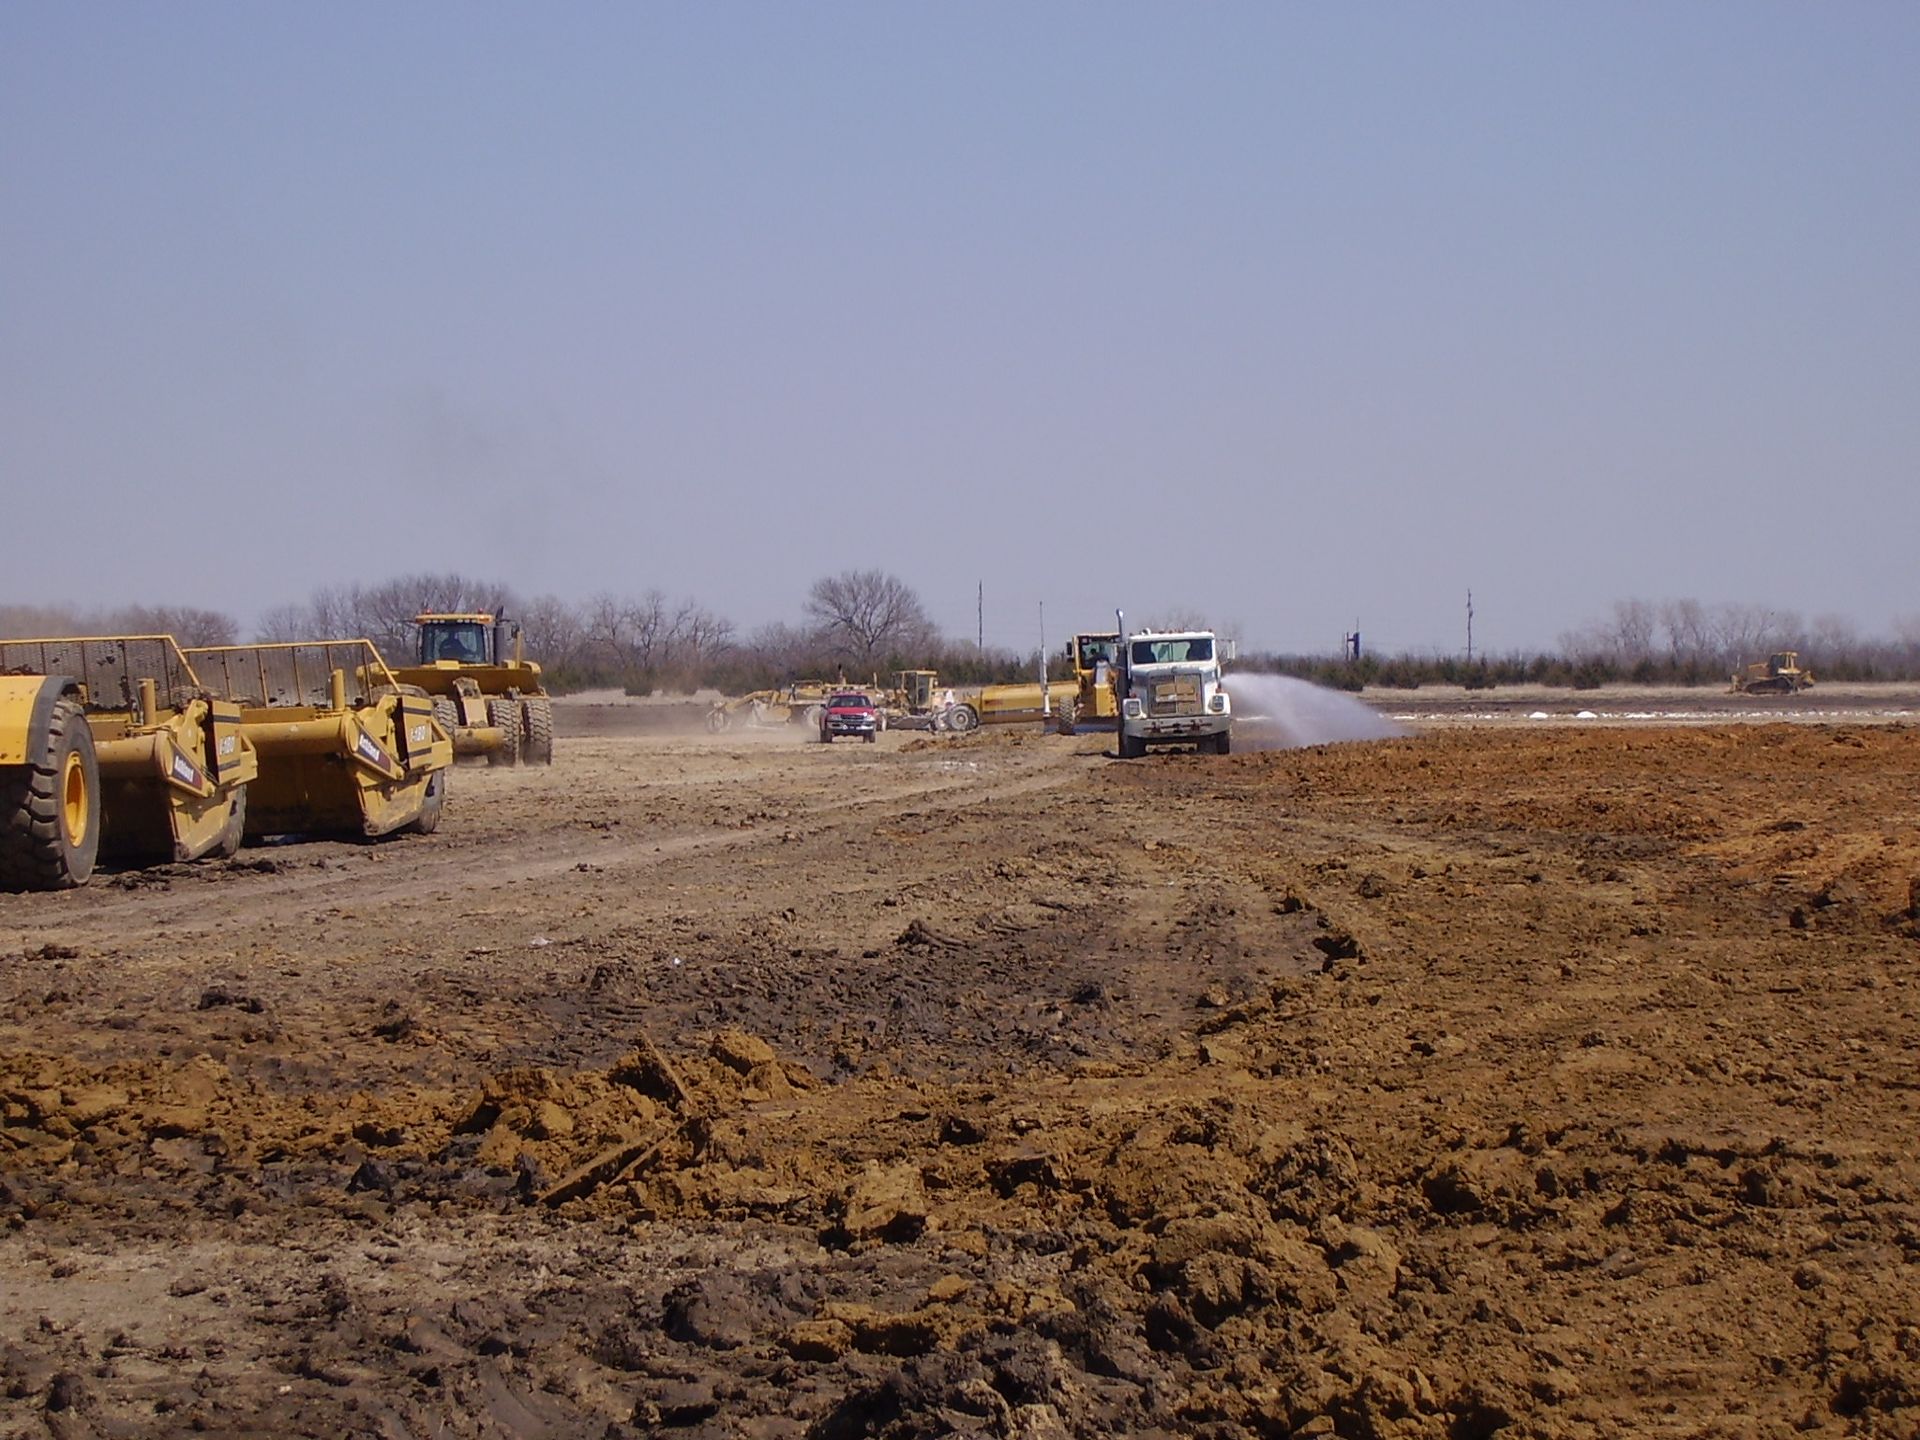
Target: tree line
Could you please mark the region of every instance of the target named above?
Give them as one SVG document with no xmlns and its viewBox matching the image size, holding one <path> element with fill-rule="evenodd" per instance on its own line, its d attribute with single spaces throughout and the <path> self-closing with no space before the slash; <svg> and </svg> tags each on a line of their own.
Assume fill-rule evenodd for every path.
<svg viewBox="0 0 1920 1440">
<path fill-rule="evenodd" d="M 423 611 L 484 612 L 515 618 L 549 686 L 560 692 L 617 686 L 635 694 L 711 687 L 736 694 L 812 678 L 880 679 L 898 669 L 928 669 L 959 685 L 1033 678 L 1041 662 L 1038 653 L 978 646 L 940 633 L 911 585 L 884 571 L 867 569 L 822 576 L 802 596 L 800 619 L 746 630 L 693 598 L 673 598 L 654 588 L 633 596 L 604 591 L 575 604 L 549 594 L 523 597 L 509 584 L 453 573 L 400 575 L 384 582 L 323 587 L 306 600 L 265 611 L 248 639 L 267 642 L 365 636 L 395 664 L 413 660 L 415 615 Z M 1723 682 L 1734 669 L 1778 650 L 1796 650 L 1820 678 L 1839 681 L 1920 680 L 1920 613 L 1900 618 L 1889 637 L 1868 637 L 1842 616 L 1801 616 L 1750 604 L 1636 600 L 1616 601 L 1609 614 L 1561 635 L 1557 650 L 1490 655 L 1363 655 L 1359 658 L 1241 651 L 1238 668 L 1290 674 L 1349 691 L 1448 684 L 1477 688 L 1522 684 L 1588 688 L 1611 683 L 1697 685 Z M 180 606 L 129 606 L 99 610 L 0 604 L 0 638 L 89 634 L 173 634 L 186 646 L 233 644 L 243 639 L 240 622 L 223 612 Z M 1205 620 L 1186 612 L 1161 620 L 1172 628 L 1204 628 Z M 1058 654 L 1047 658 L 1055 679 L 1065 674 Z"/>
<path fill-rule="evenodd" d="M 1797 651 L 1818 678 L 1840 682 L 1920 681 L 1920 613 L 1897 618 L 1890 637 L 1868 637 L 1847 617 L 1820 614 L 1809 621 L 1793 611 L 1743 603 L 1703 603 L 1694 599 L 1655 601 L 1636 599 L 1615 602 L 1609 614 L 1560 635 L 1557 650 L 1468 657 L 1460 654 L 1364 655 L 1355 660 L 1305 655 L 1241 656 L 1244 665 L 1298 676 L 1341 689 L 1417 688 L 1423 684 L 1448 684 L 1474 688 L 1527 684 L 1586 689 L 1612 684 L 1695 686 L 1725 682 L 1735 670 L 1782 650 Z"/>
</svg>

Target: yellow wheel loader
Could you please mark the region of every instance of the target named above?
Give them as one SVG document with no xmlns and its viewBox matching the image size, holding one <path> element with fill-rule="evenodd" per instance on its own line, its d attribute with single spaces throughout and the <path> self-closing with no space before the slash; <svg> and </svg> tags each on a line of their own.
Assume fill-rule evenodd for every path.
<svg viewBox="0 0 1920 1440">
<path fill-rule="evenodd" d="M 552 764 L 554 727 L 552 700 L 541 684 L 541 666 L 524 658 L 519 624 L 488 613 L 426 612 L 416 616 L 416 663 L 393 671 L 397 683 L 431 697 L 438 722 L 452 735 L 457 756 L 484 756 L 493 765 Z"/>
<path fill-rule="evenodd" d="M 238 707 L 209 694 L 171 636 L 106 636 L 0 642 L 0 671 L 16 686 L 21 675 L 58 677 L 60 706 L 82 718 L 85 734 L 64 723 L 41 727 L 42 743 L 61 746 L 62 859 L 56 866 L 55 886 L 80 883 L 96 856 L 136 863 L 195 860 L 208 855 L 232 856 L 242 843 L 250 784 L 257 775 L 257 757 L 241 729 Z M 52 693 L 52 680 L 40 681 L 42 697 Z"/>
<path fill-rule="evenodd" d="M 259 754 L 259 774 L 251 789 L 245 824 L 248 838 L 290 834 L 346 834 L 371 838 L 403 830 L 430 834 L 439 823 L 454 753 L 452 738 L 435 717 L 432 698 L 400 683 L 368 640 L 351 640 L 202 648 L 186 652 L 213 689 L 238 705 L 242 731 Z"/>
</svg>

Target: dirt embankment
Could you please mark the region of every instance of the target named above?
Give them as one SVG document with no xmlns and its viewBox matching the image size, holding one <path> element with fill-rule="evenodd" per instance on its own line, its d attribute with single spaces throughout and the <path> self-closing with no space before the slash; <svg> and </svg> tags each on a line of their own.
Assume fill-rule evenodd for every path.
<svg viewBox="0 0 1920 1440">
<path fill-rule="evenodd" d="M 286 846 L 0 906 L 0 1415 L 8 1434 L 1023 1436 L 1913 1435 L 1920 1426 L 1920 1123 L 1911 1060 L 1920 1037 L 1920 731 L 1897 726 L 1446 732 L 1373 746 L 1112 764 L 1099 741 L 996 735 L 851 747 L 646 737 L 575 738 L 551 773 L 459 772 L 441 833 L 378 846 Z"/>
</svg>

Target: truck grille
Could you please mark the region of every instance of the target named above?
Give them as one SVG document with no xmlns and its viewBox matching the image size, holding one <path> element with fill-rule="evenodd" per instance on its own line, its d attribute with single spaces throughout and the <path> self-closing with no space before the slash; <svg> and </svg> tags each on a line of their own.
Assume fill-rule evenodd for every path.
<svg viewBox="0 0 1920 1440">
<path fill-rule="evenodd" d="M 1179 677 L 1157 683 L 1152 688 L 1148 713 L 1154 717 L 1166 716 L 1199 715 L 1202 711 L 1199 681 L 1192 677 Z"/>
</svg>

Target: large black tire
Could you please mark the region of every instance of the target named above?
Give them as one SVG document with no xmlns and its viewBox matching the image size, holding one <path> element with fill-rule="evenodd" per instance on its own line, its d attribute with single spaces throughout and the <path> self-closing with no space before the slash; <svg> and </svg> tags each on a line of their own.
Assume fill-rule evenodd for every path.
<svg viewBox="0 0 1920 1440">
<path fill-rule="evenodd" d="M 1060 734 L 1070 736 L 1074 734 L 1077 721 L 1077 701 L 1070 699 L 1062 702 L 1058 710 L 1057 727 Z"/>
<path fill-rule="evenodd" d="M 433 833 L 437 829 L 444 804 L 450 768 L 435 770 L 430 774 L 421 811 L 405 828 L 410 832 L 424 835 Z"/>
<path fill-rule="evenodd" d="M 101 789 L 92 735 L 81 707 L 70 698 L 55 699 L 29 740 L 29 762 L 0 769 L 0 890 L 60 890 L 84 884 L 93 872 L 102 830 Z"/>
<path fill-rule="evenodd" d="M 553 714 L 551 701 L 544 696 L 528 697 L 522 701 L 526 741 L 522 759 L 525 764 L 551 765 L 553 760 Z"/>
<path fill-rule="evenodd" d="M 947 712 L 947 728 L 954 733 L 968 733 L 978 728 L 980 724 L 979 712 L 970 704 L 959 704 Z"/>
<path fill-rule="evenodd" d="M 498 749 L 488 752 L 488 763 L 494 766 L 513 766 L 519 760 L 521 748 L 521 716 L 518 704 L 512 700 L 497 697 L 486 700 L 488 723 L 502 732 L 502 744 Z"/>
<path fill-rule="evenodd" d="M 243 785 L 235 792 L 229 817 L 212 852 L 216 857 L 231 859 L 239 852 L 244 841 L 247 803 L 247 787 Z"/>
<path fill-rule="evenodd" d="M 432 702 L 432 711 L 435 720 L 451 739 L 460 723 L 460 713 L 458 705 L 452 698 L 443 696 L 434 698 Z"/>
<path fill-rule="evenodd" d="M 1212 747 L 1213 753 L 1222 756 L 1230 754 L 1231 748 L 1231 736 L 1229 731 L 1221 731 L 1214 737 Z"/>
<path fill-rule="evenodd" d="M 1144 738 L 1129 735 L 1123 728 L 1118 735 L 1118 753 L 1120 759 L 1133 759 L 1142 758 L 1148 749 Z"/>
</svg>

